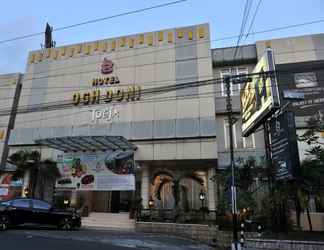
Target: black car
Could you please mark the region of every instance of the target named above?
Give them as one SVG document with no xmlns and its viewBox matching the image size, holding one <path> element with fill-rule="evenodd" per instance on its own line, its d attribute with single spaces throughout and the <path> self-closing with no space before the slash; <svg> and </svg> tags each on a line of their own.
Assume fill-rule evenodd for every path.
<svg viewBox="0 0 324 250">
<path fill-rule="evenodd" d="M 57 209 L 53 207 L 48 203 L 44 201 L 36 199 L 24 198 L 19 198 L 0 202 L 0 229 L 4 230 L 11 226 L 14 226 L 24 224 L 54 225 L 61 229 L 66 230 L 79 229 L 81 226 L 81 218 L 79 214 L 74 210 L 67 210 Z"/>
</svg>

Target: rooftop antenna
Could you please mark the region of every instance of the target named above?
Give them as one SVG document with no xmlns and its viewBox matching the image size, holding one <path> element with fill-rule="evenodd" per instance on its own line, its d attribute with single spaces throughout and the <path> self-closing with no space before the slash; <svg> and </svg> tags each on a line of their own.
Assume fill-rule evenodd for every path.
<svg viewBox="0 0 324 250">
<path fill-rule="evenodd" d="M 45 44 L 41 44 L 41 48 L 44 49 L 55 47 L 56 43 L 57 42 L 53 41 L 52 36 L 53 27 L 52 27 L 47 23 L 46 22 L 45 35 Z"/>
</svg>

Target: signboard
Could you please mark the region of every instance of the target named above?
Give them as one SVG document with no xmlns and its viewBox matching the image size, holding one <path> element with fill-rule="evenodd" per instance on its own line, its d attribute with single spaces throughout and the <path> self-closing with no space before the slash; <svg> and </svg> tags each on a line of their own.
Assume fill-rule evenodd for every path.
<svg viewBox="0 0 324 250">
<path fill-rule="evenodd" d="M 260 75 L 254 75 L 252 81 L 245 84 L 242 89 L 240 97 L 241 104 L 242 122 L 242 132 L 243 136 L 247 136 L 252 133 L 261 125 L 263 121 L 271 115 L 275 110 L 279 108 L 280 102 L 277 83 L 275 74 L 268 74 L 270 73 L 261 74 L 264 72 L 275 72 L 273 53 L 272 49 L 268 49 L 265 54 L 261 58 L 253 71 L 253 74 L 257 73 Z"/>
<path fill-rule="evenodd" d="M 134 155 L 133 151 L 123 151 L 119 150 L 109 152 L 93 154 L 73 155 L 64 155 L 59 156 L 57 161 L 58 167 L 61 173 L 61 177 L 57 182 L 55 187 L 65 189 L 90 190 L 101 191 L 125 190 L 135 190 L 134 161 Z"/>
<path fill-rule="evenodd" d="M 324 64 L 323 60 L 318 62 L 310 62 L 296 63 L 276 65 L 278 70 L 283 72 L 287 72 L 289 73 L 278 74 L 279 89 L 282 94 L 282 102 L 285 102 L 285 98 L 287 97 L 287 93 L 295 93 L 295 95 L 303 95 L 303 99 L 294 98 L 295 100 L 290 100 L 291 104 L 290 107 L 294 112 L 296 116 L 309 116 L 320 115 L 324 114 Z"/>
<path fill-rule="evenodd" d="M 271 119 L 270 124 L 271 147 L 272 159 L 273 166 L 275 170 L 275 176 L 276 180 L 291 179 L 295 177 L 298 171 L 299 167 L 299 158 L 297 140 L 295 124 L 295 118 L 293 112 L 284 112 L 284 113 L 275 118 Z"/>
</svg>

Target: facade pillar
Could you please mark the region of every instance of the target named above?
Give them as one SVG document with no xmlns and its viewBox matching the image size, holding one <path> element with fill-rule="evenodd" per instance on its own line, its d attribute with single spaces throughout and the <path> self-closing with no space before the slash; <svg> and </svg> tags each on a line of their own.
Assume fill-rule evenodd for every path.
<svg viewBox="0 0 324 250">
<path fill-rule="evenodd" d="M 218 194 L 215 191 L 215 173 L 215 169 L 216 168 L 212 167 L 208 169 L 208 179 L 207 183 L 208 191 L 208 209 L 213 211 L 216 210 L 216 205 L 217 199 L 216 195 Z"/>
<path fill-rule="evenodd" d="M 141 193 L 142 205 L 143 209 L 148 209 L 149 207 L 148 205 L 149 199 L 150 185 L 149 170 L 148 166 L 144 165 L 142 165 L 141 168 L 142 172 L 141 170 Z"/>
<path fill-rule="evenodd" d="M 32 190 L 28 190 L 28 189 L 30 181 L 30 170 L 27 170 L 24 174 L 23 180 L 22 195 L 20 196 L 25 197 L 26 197 L 25 190 L 27 190 L 30 192 Z"/>
</svg>

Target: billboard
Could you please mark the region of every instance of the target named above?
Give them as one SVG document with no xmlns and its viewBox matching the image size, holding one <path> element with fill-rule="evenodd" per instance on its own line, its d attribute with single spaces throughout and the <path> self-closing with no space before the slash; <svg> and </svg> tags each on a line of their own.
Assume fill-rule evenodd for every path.
<svg viewBox="0 0 324 250">
<path fill-rule="evenodd" d="M 240 99 L 241 103 L 242 123 L 242 132 L 243 136 L 247 136 L 252 133 L 261 125 L 263 121 L 271 115 L 275 110 L 279 108 L 280 102 L 277 83 L 275 74 L 268 73 L 262 74 L 264 72 L 274 72 L 275 68 L 273 55 L 273 51 L 271 49 L 267 49 L 266 53 L 262 56 L 253 71 L 253 79 L 251 82 L 247 82 L 243 87 L 241 91 Z"/>
<path fill-rule="evenodd" d="M 287 102 L 285 99 L 288 93 L 293 93 L 296 95 L 303 95 L 303 99 L 288 100 L 291 102 L 290 109 L 294 111 L 296 117 L 305 116 L 322 116 L 324 113 L 324 61 L 319 61 L 315 62 L 310 62 L 295 63 L 275 65 L 279 72 L 284 72 L 277 75 L 277 79 L 280 84 L 278 85 L 280 93 L 283 93 L 281 98 L 282 103 Z"/>
<path fill-rule="evenodd" d="M 292 179 L 298 174 L 299 164 L 299 159 L 295 121 L 294 112 L 285 112 L 280 114 L 276 118 L 271 119 L 270 124 L 271 150 L 272 157 L 272 161 L 275 172 L 275 179 L 278 180 Z"/>
<path fill-rule="evenodd" d="M 100 191 L 108 191 L 119 190 L 117 191 L 135 190 L 134 161 L 134 154 L 132 150 L 126 151 L 117 150 L 117 151 L 93 154 L 71 155 L 73 154 L 60 155 L 57 160 L 57 164 L 61 174 L 61 178 L 56 182 L 56 188 L 63 189 L 89 190 Z"/>
</svg>

